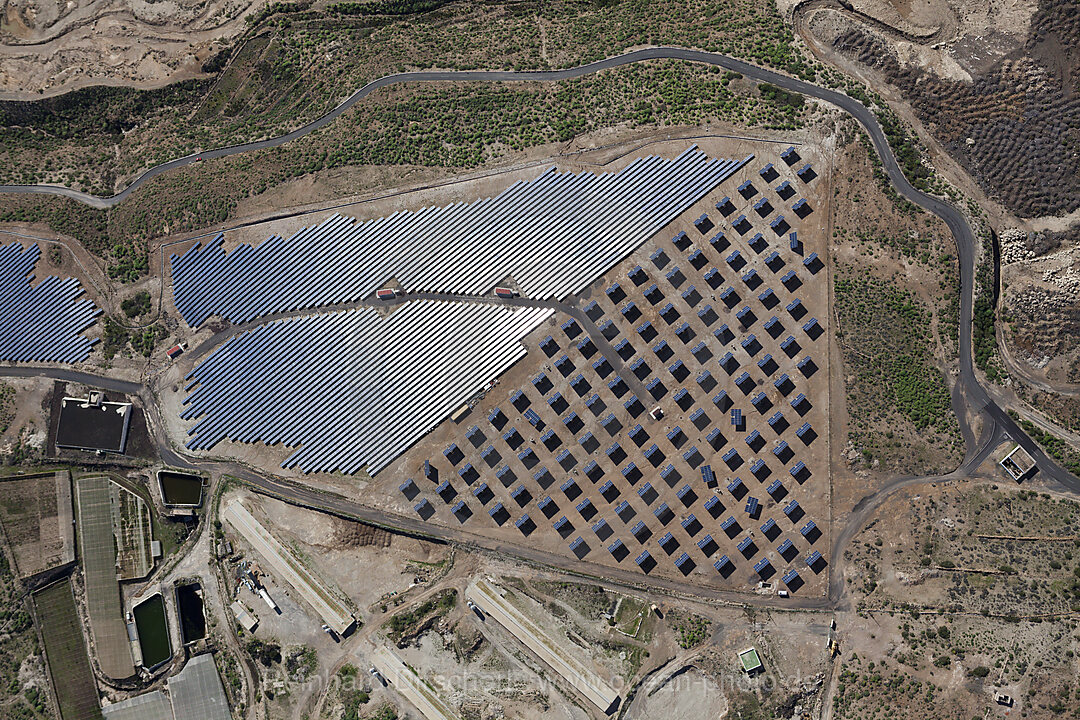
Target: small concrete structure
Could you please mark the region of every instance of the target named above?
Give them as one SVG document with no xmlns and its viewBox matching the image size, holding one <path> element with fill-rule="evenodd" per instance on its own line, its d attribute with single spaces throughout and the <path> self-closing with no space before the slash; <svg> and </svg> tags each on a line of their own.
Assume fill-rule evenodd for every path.
<svg viewBox="0 0 1080 720">
<path fill-rule="evenodd" d="M 763 667 L 761 660 L 755 648 L 751 647 L 737 654 L 743 670 L 751 676 L 760 671 Z"/>
<path fill-rule="evenodd" d="M 1020 482 L 1033 474 L 1037 467 L 1036 463 L 1027 451 L 1018 444 L 999 462 L 1000 465 L 1015 482 Z"/>
<path fill-rule="evenodd" d="M 247 610 L 239 601 L 234 601 L 230 606 L 231 611 L 235 617 L 238 623 L 245 631 L 250 633 L 254 631 L 258 624 L 257 619 L 252 615 Z"/>
</svg>

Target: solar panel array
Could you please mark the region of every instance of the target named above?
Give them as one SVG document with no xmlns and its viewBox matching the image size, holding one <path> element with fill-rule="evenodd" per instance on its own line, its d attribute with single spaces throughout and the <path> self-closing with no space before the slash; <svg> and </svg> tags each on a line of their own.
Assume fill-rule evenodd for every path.
<svg viewBox="0 0 1080 720">
<path fill-rule="evenodd" d="M 19 241 L 0 247 L 0 361 L 19 362 L 53 362 L 74 363 L 86 360 L 95 341 L 80 334 L 94 324 L 96 317 L 102 312 L 88 299 L 80 297 L 84 292 L 77 278 L 48 277 L 36 285 L 32 285 L 34 278 L 32 272 L 40 256 L 40 248 L 35 244 L 25 249 Z"/>
<path fill-rule="evenodd" d="M 189 430 L 188 448 L 206 450 L 224 439 L 300 448 L 282 463 L 282 467 L 313 471 L 352 473 L 365 466 L 373 475 L 490 381 L 527 353 L 519 341 L 553 313 L 548 309 L 514 309 L 497 305 L 414 300 L 399 307 L 387 317 L 367 308 L 272 321 L 230 339 L 188 374 L 183 419 L 199 419 Z"/>
<path fill-rule="evenodd" d="M 791 564 L 816 545 L 823 534 L 809 514 L 822 506 L 812 501 L 805 511 L 791 495 L 801 495 L 816 474 L 810 449 L 827 403 L 809 392 L 828 389 L 811 358 L 825 329 L 795 295 L 802 290 L 811 306 L 826 300 L 827 285 L 808 267 L 785 275 L 784 268 L 802 261 L 802 244 L 793 250 L 783 237 L 752 235 L 753 223 L 744 237 L 726 237 L 725 221 L 706 213 L 670 240 L 655 238 L 655 247 L 631 257 L 582 310 L 596 328 L 584 328 L 577 318 L 560 318 L 559 329 L 539 341 L 528 378 L 520 386 L 490 393 L 484 402 L 484 421 L 460 430 L 439 457 L 422 460 L 427 483 L 407 485 L 400 491 L 413 503 L 413 492 L 442 497 L 416 509 L 425 521 L 443 522 L 459 501 L 479 506 L 472 526 L 481 532 L 510 523 L 510 508 L 519 517 L 521 536 L 544 541 L 547 521 L 577 559 L 621 563 L 632 557 L 645 575 L 659 567 L 721 580 L 766 580 L 779 572 L 791 593 L 804 585 Z M 738 208 L 728 198 L 732 216 L 772 186 L 741 195 Z M 803 558 L 817 575 L 827 564 L 818 551 Z M 751 268 L 728 269 L 723 261 L 737 252 Z M 499 507 L 500 518 L 484 519 L 482 509 Z M 589 548 L 590 532 L 605 545 Z M 758 223 L 781 210 L 771 206 Z"/>
<path fill-rule="evenodd" d="M 196 328 L 215 314 L 237 324 L 278 312 L 320 307 L 364 299 L 395 278 L 407 292 L 444 292 L 480 296 L 511 276 L 526 296 L 542 299 L 563 298 L 582 289 L 749 161 L 711 159 L 693 145 L 672 161 L 656 156 L 642 157 L 616 173 L 559 173 L 553 167 L 532 181 L 520 181 L 493 198 L 401 213 L 361 222 L 337 214 L 288 238 L 273 236 L 256 246 L 244 244 L 226 253 L 222 236 L 172 257 L 172 281 L 176 308 L 188 324 Z"/>
</svg>

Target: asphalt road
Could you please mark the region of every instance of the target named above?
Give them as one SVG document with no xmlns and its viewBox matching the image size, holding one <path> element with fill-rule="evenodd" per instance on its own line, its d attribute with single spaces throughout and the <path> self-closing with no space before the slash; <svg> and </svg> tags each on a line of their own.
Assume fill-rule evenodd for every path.
<svg viewBox="0 0 1080 720">
<path fill-rule="evenodd" d="M 989 422 L 983 437 L 987 438 L 980 451 L 972 447 L 974 436 L 965 435 L 969 446 L 968 459 L 960 470 L 944 480 L 967 475 L 1006 434 L 1019 443 L 1034 457 L 1040 471 L 1073 492 L 1080 492 L 1080 480 L 1063 470 L 1044 453 L 991 398 L 976 378 L 972 358 L 972 300 L 975 236 L 962 214 L 955 207 L 915 189 L 905 178 L 872 111 L 846 95 L 717 54 L 677 48 L 654 48 L 636 51 L 575 68 L 550 72 L 485 71 L 404 73 L 387 76 L 364 86 L 331 112 L 308 125 L 281 137 L 201 153 L 198 157 L 215 158 L 280 145 L 324 127 L 372 91 L 399 82 L 504 81 L 547 81 L 564 80 L 639 61 L 670 58 L 711 64 L 833 104 L 852 115 L 868 133 L 890 179 L 899 194 L 944 220 L 956 241 L 961 270 L 960 339 L 960 381 L 964 402 L 954 402 L 954 407 L 985 414 Z M 212 467 L 237 476 L 261 490 L 294 503 L 355 518 L 376 525 L 559 568 L 578 574 L 589 573 L 590 563 L 582 563 L 520 545 L 502 543 L 369 508 L 342 497 L 316 491 L 297 483 L 268 478 L 237 464 L 195 461 L 180 455 L 171 448 L 164 434 L 154 432 L 164 462 L 181 467 Z M 148 417 L 157 413 L 157 406 L 149 389 L 142 385 L 69 370 L 48 368 L 0 367 L 0 375 L 50 377 L 139 395 L 147 405 Z M 189 156 L 149 169 L 121 193 L 110 198 L 98 198 L 64 188 L 37 186 L 0 186 L 0 192 L 32 192 L 64 195 L 98 207 L 112 207 L 151 177 L 196 161 L 196 156 Z M 861 527 L 861 521 L 888 496 L 905 486 L 934 480 L 930 478 L 904 478 L 862 500 L 834 544 L 832 559 Z M 744 603 L 746 595 L 716 591 L 662 578 L 649 578 L 645 583 L 674 592 Z M 787 607 L 827 608 L 839 600 L 844 578 L 835 573 L 828 598 L 803 600 L 785 603 Z M 596 566 L 596 572 L 612 580 L 634 586 L 642 585 L 643 578 L 637 573 Z"/>
<path fill-rule="evenodd" d="M 89 373 L 59 368 L 18 366 L 2 365 L 0 369 L 0 376 L 7 377 L 38 377 L 83 384 L 96 388 L 112 391 L 129 395 L 139 395 L 144 389 L 144 385 L 140 383 L 116 379 Z"/>
<path fill-rule="evenodd" d="M 1080 481 L 1053 462 L 991 398 L 977 380 L 973 366 L 971 349 L 972 293 L 974 274 L 975 237 L 964 216 L 950 204 L 916 190 L 904 176 L 873 113 L 861 103 L 842 93 L 770 71 L 724 55 L 682 48 L 660 47 L 634 51 L 577 67 L 554 71 L 529 72 L 509 71 L 428 71 L 400 73 L 384 76 L 361 87 L 335 108 L 311 123 L 284 135 L 255 142 L 215 149 L 173 160 L 147 170 L 118 195 L 103 198 L 56 186 L 0 186 L 2 193 L 43 193 L 63 195 L 99 208 L 114 207 L 142 184 L 156 175 L 197 162 L 199 158 L 211 159 L 278 146 L 311 133 L 327 125 L 369 94 L 383 87 L 404 82 L 508 82 L 517 81 L 550 82 L 570 79 L 637 62 L 659 59 L 677 59 L 713 65 L 833 104 L 852 115 L 868 133 L 889 177 L 899 194 L 941 218 L 949 228 L 956 241 L 961 270 L 960 339 L 960 380 L 969 409 L 984 413 L 990 422 L 1001 428 L 1033 457 L 1043 473 L 1074 492 L 1080 492 Z M 969 451 L 971 438 L 967 436 Z"/>
</svg>

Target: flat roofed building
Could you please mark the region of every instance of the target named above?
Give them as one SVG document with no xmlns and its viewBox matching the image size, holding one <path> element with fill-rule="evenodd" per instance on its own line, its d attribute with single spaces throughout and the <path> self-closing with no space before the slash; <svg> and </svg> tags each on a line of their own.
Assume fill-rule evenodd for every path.
<svg viewBox="0 0 1080 720">
<path fill-rule="evenodd" d="M 749 674 L 753 674 L 762 668 L 762 664 L 759 656 L 755 648 L 751 647 L 739 653 L 738 657 L 742 666 L 743 671 Z"/>
<path fill-rule="evenodd" d="M 131 403 L 106 402 L 101 392 L 91 392 L 86 399 L 63 397 L 55 441 L 57 447 L 122 454 L 126 447 L 132 409 Z"/>
<path fill-rule="evenodd" d="M 249 633 L 254 631 L 258 623 L 255 617 L 251 615 L 243 605 L 238 601 L 234 601 L 230 606 L 231 611 L 242 628 Z"/>
<path fill-rule="evenodd" d="M 208 653 L 191 658 L 180 673 L 169 679 L 167 685 L 172 703 L 174 717 L 178 720 L 182 719 L 217 720 L 233 720 L 220 678 L 212 655 Z"/>
</svg>

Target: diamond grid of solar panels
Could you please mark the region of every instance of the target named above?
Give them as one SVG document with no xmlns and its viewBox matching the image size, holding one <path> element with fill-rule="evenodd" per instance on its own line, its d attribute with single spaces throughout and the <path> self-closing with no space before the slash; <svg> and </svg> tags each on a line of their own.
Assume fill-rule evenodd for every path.
<svg viewBox="0 0 1080 720">
<path fill-rule="evenodd" d="M 281 464 L 303 470 L 352 473 L 366 466 L 373 475 L 501 372 L 526 354 L 520 340 L 553 313 L 545 308 L 511 308 L 498 305 L 417 300 L 403 304 L 386 317 L 368 308 L 278 320 L 231 338 L 188 374 L 182 419 L 197 420 L 189 430 L 189 449 L 208 449 L 223 440 L 301 447 Z"/>
<path fill-rule="evenodd" d="M 34 287 L 32 272 L 40 256 L 40 248 L 35 244 L 25 249 L 19 241 L 0 247 L 0 360 L 12 362 L 53 362 L 74 363 L 86 360 L 95 341 L 80 334 L 94 324 L 96 318 L 101 312 L 89 299 L 80 297 L 85 292 L 76 278 L 47 277 Z"/>
<path fill-rule="evenodd" d="M 531 181 L 520 181 L 493 198 L 401 213 L 360 223 L 337 214 L 286 239 L 276 235 L 255 246 L 244 244 L 226 254 L 222 237 L 171 257 L 172 283 L 176 308 L 188 324 L 197 328 L 214 314 L 239 324 L 268 314 L 366 299 L 393 277 L 409 292 L 443 292 L 481 296 L 512 275 L 525 296 L 542 299 L 561 298 L 581 290 L 750 160 L 712 160 L 693 146 L 672 160 L 654 156 L 640 158 L 616 173 L 557 173 L 553 168 Z"/>
<path fill-rule="evenodd" d="M 810 381 L 827 352 L 821 326 L 801 300 L 825 282 L 817 253 L 806 254 L 794 224 L 814 210 L 792 190 L 809 182 L 800 175 L 776 185 L 782 174 L 770 164 L 741 188 L 742 202 L 724 198 L 690 230 L 662 243 L 645 261 L 607 277 L 604 293 L 583 308 L 601 332 L 593 338 L 574 320 L 561 316 L 534 352 L 540 370 L 518 389 L 506 391 L 475 423 L 459 428 L 462 437 L 422 463 L 417 477 L 406 479 L 398 489 L 424 520 L 440 519 L 476 529 L 511 528 L 541 544 L 552 530 L 575 558 L 621 563 L 650 574 L 661 563 L 686 577 L 696 569 L 717 578 L 770 579 L 775 575 L 792 593 L 804 585 L 803 573 L 821 573 L 827 561 L 816 547 L 822 532 L 801 502 L 816 471 L 809 455 L 825 412 L 808 397 Z M 737 220 L 738 209 L 768 194 L 771 199 L 753 221 Z M 620 374 L 597 344 L 607 342 L 625 364 Z M 665 411 L 659 423 L 649 418 L 654 405 Z M 652 308 L 659 317 L 646 321 L 640 309 Z M 781 216 L 793 204 L 800 208 L 789 221 Z"/>
</svg>

